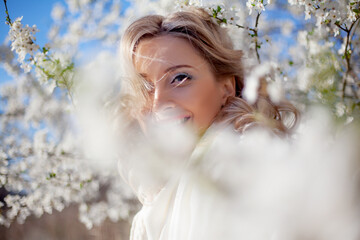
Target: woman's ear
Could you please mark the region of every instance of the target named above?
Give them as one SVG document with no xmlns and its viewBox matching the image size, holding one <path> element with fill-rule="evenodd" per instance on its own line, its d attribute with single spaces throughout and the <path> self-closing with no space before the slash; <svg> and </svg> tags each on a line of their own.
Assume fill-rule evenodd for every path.
<svg viewBox="0 0 360 240">
<path fill-rule="evenodd" d="M 229 76 L 222 80 L 222 86 L 223 92 L 222 101 L 222 105 L 226 105 L 225 104 L 227 100 L 230 96 L 235 97 L 236 91 L 235 80 L 235 76 Z"/>
</svg>

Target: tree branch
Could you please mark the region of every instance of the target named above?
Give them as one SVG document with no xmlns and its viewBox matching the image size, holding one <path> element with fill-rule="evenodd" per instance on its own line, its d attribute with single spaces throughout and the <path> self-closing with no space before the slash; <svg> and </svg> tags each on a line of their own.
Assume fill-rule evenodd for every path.
<svg viewBox="0 0 360 240">
<path fill-rule="evenodd" d="M 7 0 L 4 0 L 5 9 L 6 17 L 7 25 L 8 23 L 11 27 L 12 24 L 9 14 L 7 6 Z"/>
<path fill-rule="evenodd" d="M 237 24 L 235 24 L 236 27 L 248 30 L 253 32 L 253 36 L 256 37 L 255 42 L 255 51 L 257 59 L 260 65 L 261 62 L 260 57 L 258 52 L 258 48 L 261 46 L 258 43 L 258 29 L 257 29 L 259 21 L 259 18 L 261 14 L 261 12 L 258 12 L 257 17 L 256 16 L 255 28 L 252 28 L 244 26 Z M 216 16 L 211 15 L 215 18 L 215 19 L 219 21 L 219 23 L 226 23 L 223 18 L 220 18 Z"/>
<path fill-rule="evenodd" d="M 343 27 L 338 23 L 336 23 L 334 24 L 342 30 L 346 32 L 349 30 Z"/>
<path fill-rule="evenodd" d="M 352 23 L 349 29 L 346 29 L 347 36 L 346 37 L 346 41 L 344 57 L 346 62 L 346 71 L 344 77 L 343 75 L 342 84 L 342 99 L 344 99 L 347 83 L 347 79 L 352 70 L 351 63 L 351 42 L 353 37 L 355 33 L 355 30 L 359 23 L 359 19 L 360 19 L 359 17 L 355 22 Z"/>
<path fill-rule="evenodd" d="M 252 31 L 255 31 L 255 29 L 248 27 L 237 24 L 235 24 L 236 27 Z M 222 23 L 224 22 L 224 19 L 223 18 L 215 17 L 214 16 L 215 19 Z"/>
<path fill-rule="evenodd" d="M 261 62 L 260 57 L 258 51 L 258 47 L 261 45 L 258 45 L 258 28 L 259 18 L 261 14 L 261 12 L 258 12 L 256 19 L 255 26 L 254 31 L 253 29 L 254 33 L 255 37 L 256 37 L 255 42 L 255 50 L 258 62 L 259 62 L 260 65 Z"/>
</svg>

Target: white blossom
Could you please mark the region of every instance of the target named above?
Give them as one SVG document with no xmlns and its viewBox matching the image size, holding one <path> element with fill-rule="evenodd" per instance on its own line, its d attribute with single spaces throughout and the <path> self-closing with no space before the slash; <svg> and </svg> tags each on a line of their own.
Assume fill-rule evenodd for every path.
<svg viewBox="0 0 360 240">
<path fill-rule="evenodd" d="M 21 22 L 23 16 L 15 20 L 10 27 L 9 35 L 11 42 L 11 50 L 16 52 L 18 55 L 18 60 L 21 64 L 21 66 L 26 72 L 30 72 L 31 68 L 30 64 L 26 63 L 25 60 L 27 54 L 33 56 L 35 52 L 40 48 L 35 42 L 36 38 L 34 35 L 38 30 L 35 24 L 31 28 L 27 25 L 24 27 Z"/>
<path fill-rule="evenodd" d="M 249 10 L 249 15 L 251 15 L 253 11 L 259 12 L 259 13 L 263 11 L 265 11 L 265 5 L 272 3 L 269 1 L 266 2 L 268 3 L 264 5 L 263 1 L 261 0 L 248 0 L 246 4 L 246 5 Z"/>
</svg>

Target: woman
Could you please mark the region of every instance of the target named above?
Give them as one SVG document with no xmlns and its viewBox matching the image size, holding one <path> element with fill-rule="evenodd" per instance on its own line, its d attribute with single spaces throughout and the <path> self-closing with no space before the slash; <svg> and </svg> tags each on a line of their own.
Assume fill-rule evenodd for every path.
<svg viewBox="0 0 360 240">
<path fill-rule="evenodd" d="M 250 105 L 241 97 L 244 84 L 243 70 L 241 60 L 242 52 L 234 49 L 225 29 L 221 28 L 207 12 L 201 9 L 190 9 L 185 11 L 174 13 L 166 17 L 155 15 L 146 16 L 136 21 L 128 27 L 123 37 L 121 45 L 125 60 L 129 65 L 125 68 L 132 74 L 123 95 L 123 112 L 126 111 L 132 126 L 139 125 L 145 134 L 149 128 L 146 120 L 148 116 L 159 125 L 170 123 L 180 124 L 193 129 L 201 139 L 186 167 L 194 166 L 194 162 L 202 161 L 199 152 L 203 150 L 204 134 L 208 136 L 209 128 L 219 124 L 233 126 L 234 130 L 242 133 L 251 127 L 260 126 L 270 129 L 277 134 L 287 134 L 296 122 L 289 126 L 285 125 L 282 118 L 284 113 L 292 112 L 297 118 L 297 110 L 290 104 L 284 101 L 277 105 L 273 104 L 263 91 L 259 90 L 259 98 L 255 104 Z M 132 239 L 224 239 L 225 229 L 219 226 L 218 220 L 224 218 L 225 201 L 219 192 L 206 190 L 199 185 L 198 174 L 185 173 L 170 179 L 158 188 L 151 200 L 145 202 L 144 197 L 139 197 L 144 206 L 134 219 L 131 236 Z M 214 205 L 223 210 L 215 211 Z M 227 219 L 234 219 L 227 214 Z M 125 173 L 127 180 L 129 175 Z"/>
</svg>

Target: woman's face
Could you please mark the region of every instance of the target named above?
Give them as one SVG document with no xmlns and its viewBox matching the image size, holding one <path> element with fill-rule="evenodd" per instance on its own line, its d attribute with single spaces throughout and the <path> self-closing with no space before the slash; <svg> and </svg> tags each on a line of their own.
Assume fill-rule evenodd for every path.
<svg viewBox="0 0 360 240">
<path fill-rule="evenodd" d="M 172 36 L 166 35 L 142 40 L 139 44 L 136 51 L 134 59 L 135 68 L 138 72 L 147 82 L 149 87 L 150 101 L 149 103 L 153 117 L 157 122 L 175 123 L 193 126 L 200 133 L 207 129 L 211 124 L 223 105 L 225 104 L 227 97 L 234 94 L 234 82 L 229 79 L 217 79 L 211 70 L 209 63 L 205 60 L 191 44 L 188 40 Z"/>
</svg>

